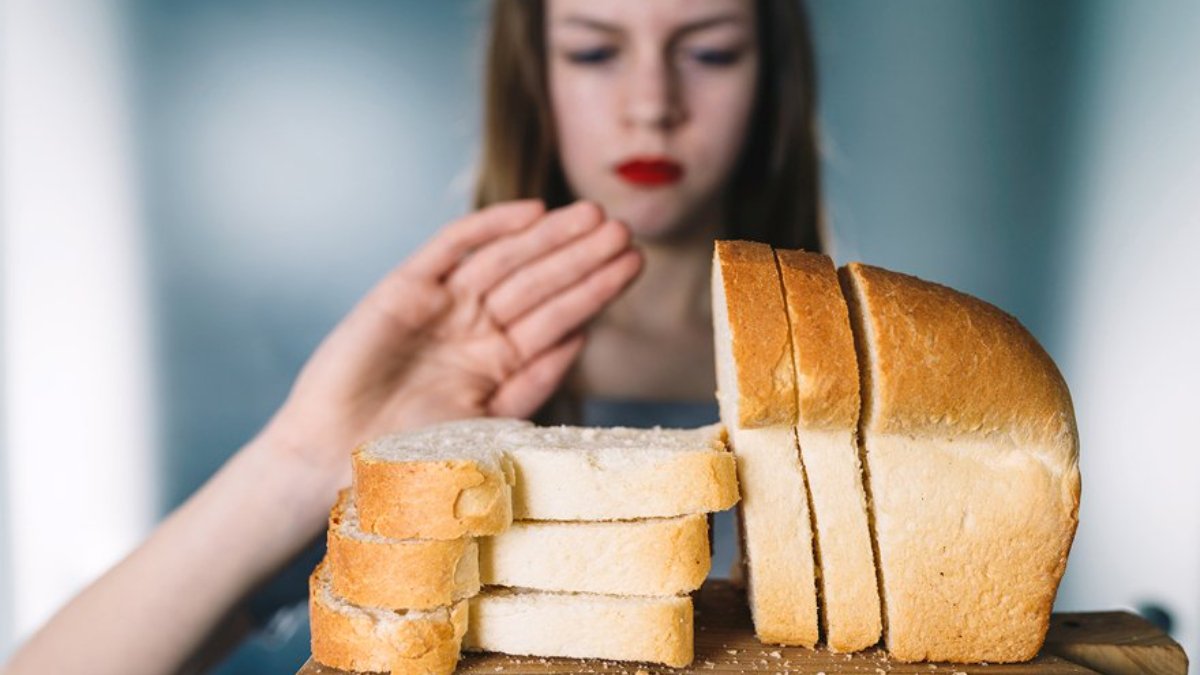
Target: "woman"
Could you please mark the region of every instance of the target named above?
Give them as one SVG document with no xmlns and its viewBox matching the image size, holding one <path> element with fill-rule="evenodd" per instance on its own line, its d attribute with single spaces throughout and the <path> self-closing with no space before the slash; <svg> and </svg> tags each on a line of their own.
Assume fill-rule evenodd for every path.
<svg viewBox="0 0 1200 675">
<path fill-rule="evenodd" d="M 640 422 L 690 424 L 715 419 L 708 284 L 711 243 L 715 237 L 749 238 L 789 247 L 817 248 L 817 174 L 813 128 L 812 67 L 800 9 L 790 0 L 671 0 L 610 2 L 498 0 L 491 20 L 484 150 L 477 200 L 483 210 L 450 227 L 374 289 L 331 334 L 306 364 L 285 404 L 262 432 L 163 524 L 138 550 L 73 600 L 16 655 L 7 672 L 161 673 L 178 670 L 198 655 L 214 630 L 229 627 L 237 602 L 320 534 L 333 494 L 349 481 L 347 451 L 359 440 L 385 431 L 478 414 L 530 415 L 555 389 L 578 356 L 578 365 L 555 410 L 578 414 L 580 402 L 599 401 L 586 421 L 593 423 Z M 544 214 L 539 203 L 508 201 L 531 197 L 560 208 L 581 197 L 601 205 L 583 203 Z M 630 251 L 627 231 L 615 219 L 628 224 L 642 255 Z M 678 418 L 664 401 L 688 401 Z M 614 301 L 641 267 L 641 281 Z M 585 345 L 579 328 L 596 314 Z"/>
</svg>

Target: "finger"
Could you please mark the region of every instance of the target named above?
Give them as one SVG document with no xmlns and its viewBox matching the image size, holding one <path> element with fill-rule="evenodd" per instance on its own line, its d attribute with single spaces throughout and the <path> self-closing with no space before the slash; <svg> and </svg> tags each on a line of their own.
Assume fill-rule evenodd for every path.
<svg viewBox="0 0 1200 675">
<path fill-rule="evenodd" d="M 510 275 L 488 294 L 485 300 L 489 313 L 501 325 L 508 325 L 542 302 L 576 283 L 629 247 L 630 235 L 628 228 L 616 221 L 608 221 L 596 229 Z"/>
<path fill-rule="evenodd" d="M 525 418 L 533 414 L 553 393 L 585 345 L 585 336 L 581 333 L 575 333 L 536 357 L 504 383 L 496 392 L 489 404 L 489 413 L 496 416 Z"/>
<path fill-rule="evenodd" d="M 636 276 L 641 267 L 641 255 L 635 250 L 629 250 L 613 259 L 581 281 L 530 311 L 507 329 L 508 336 L 521 358 L 528 359 L 541 352 L 581 326 L 596 315 L 626 287 Z"/>
<path fill-rule="evenodd" d="M 465 289 L 481 296 L 512 273 L 597 227 L 603 221 L 603 213 L 598 206 L 590 202 L 580 201 L 570 206 L 552 211 L 543 217 L 533 226 L 495 241 L 481 248 L 452 273 L 447 282 L 452 288 Z"/>
<path fill-rule="evenodd" d="M 447 226 L 412 256 L 402 267 L 408 273 L 418 277 L 436 279 L 445 276 L 471 251 L 499 237 L 522 230 L 543 215 L 545 208 L 540 200 L 522 200 L 494 205 L 467 215 Z"/>
</svg>

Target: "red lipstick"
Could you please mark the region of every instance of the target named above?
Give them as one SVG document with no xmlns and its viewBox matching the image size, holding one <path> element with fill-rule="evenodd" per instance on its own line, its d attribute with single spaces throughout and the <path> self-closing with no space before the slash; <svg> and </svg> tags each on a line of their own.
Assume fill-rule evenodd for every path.
<svg viewBox="0 0 1200 675">
<path fill-rule="evenodd" d="M 661 157 L 641 157 L 628 160 L 616 166 L 615 171 L 621 178 L 634 185 L 650 187 L 666 185 L 679 181 L 685 172 L 683 166 L 669 159 Z"/>
</svg>

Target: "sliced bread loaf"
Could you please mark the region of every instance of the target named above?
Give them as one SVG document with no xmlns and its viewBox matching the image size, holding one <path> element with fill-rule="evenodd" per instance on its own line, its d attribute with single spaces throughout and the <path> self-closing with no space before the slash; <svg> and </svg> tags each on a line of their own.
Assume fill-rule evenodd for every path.
<svg viewBox="0 0 1200 675">
<path fill-rule="evenodd" d="M 805 474 L 795 439 L 797 397 L 789 326 L 775 256 L 769 246 L 750 242 L 718 241 L 715 246 L 712 291 L 718 396 L 722 420 L 729 430 L 742 496 L 739 511 L 747 575 L 748 596 L 756 633 L 762 642 L 812 647 L 819 638 L 816 582 L 810 512 Z"/>
<path fill-rule="evenodd" d="M 334 594 L 352 604 L 374 607 L 404 609 L 428 609 L 452 604 L 456 601 L 477 594 L 480 587 L 477 542 L 467 537 L 443 540 L 411 539 L 403 540 L 387 538 L 363 532 L 359 525 L 356 507 L 351 490 L 343 490 L 331 513 L 328 532 L 326 565 Z"/>
<path fill-rule="evenodd" d="M 313 658 L 318 662 L 330 667 L 353 671 L 389 672 L 395 675 L 422 675 L 454 672 L 458 661 L 463 637 L 467 629 L 469 608 L 466 600 L 461 600 L 450 606 L 429 610 L 400 611 L 356 606 L 347 602 L 332 591 L 330 577 L 324 564 L 317 567 L 310 579 L 310 614 Z"/>
<path fill-rule="evenodd" d="M 822 625 L 826 645 L 834 652 L 854 652 L 876 644 L 881 636 L 881 611 L 856 432 L 860 410 L 859 375 L 847 307 L 832 260 L 828 256 L 800 251 L 776 250 L 790 327 L 796 378 L 797 414 L 796 432 L 811 497 L 815 535 L 815 552 L 819 573 Z"/>
<path fill-rule="evenodd" d="M 693 604 L 690 596 L 658 597 L 641 597 L 486 588 L 470 601 L 471 622 L 463 642 L 465 649 L 523 655 L 653 662 L 673 667 L 685 667 L 693 660 Z"/>
<path fill-rule="evenodd" d="M 690 592 L 700 587 L 711 566 L 707 520 L 705 516 L 697 514 L 672 518 L 606 522 L 515 522 L 506 533 L 480 539 L 480 572 L 484 584 L 542 590 L 653 596 L 674 595 Z"/>
<path fill-rule="evenodd" d="M 1076 527 L 1080 492 L 1077 433 L 1072 405 L 1065 383 L 1048 355 L 1016 320 L 983 301 L 918 278 L 853 263 L 841 271 L 854 325 L 865 400 L 863 425 L 869 490 L 872 498 L 885 621 L 885 642 L 893 657 L 904 661 L 1007 662 L 1029 660 L 1039 651 L 1046 633 L 1051 609 Z"/>
</svg>

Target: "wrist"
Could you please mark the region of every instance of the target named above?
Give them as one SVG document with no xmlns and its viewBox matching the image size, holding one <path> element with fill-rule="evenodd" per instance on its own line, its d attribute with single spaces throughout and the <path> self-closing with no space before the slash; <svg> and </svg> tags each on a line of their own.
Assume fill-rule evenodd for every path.
<svg viewBox="0 0 1200 675">
<path fill-rule="evenodd" d="M 281 516 L 302 535 L 311 536 L 323 525 L 340 489 L 350 484 L 350 456 L 348 450 L 338 453 L 314 451 L 314 441 L 304 442 L 268 427 L 241 450 L 247 461 L 257 467 L 255 473 L 261 476 L 260 488 L 271 496 L 271 500 L 279 505 Z"/>
</svg>

